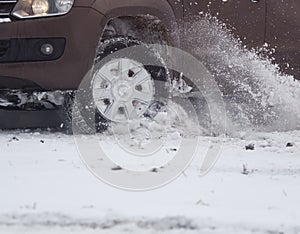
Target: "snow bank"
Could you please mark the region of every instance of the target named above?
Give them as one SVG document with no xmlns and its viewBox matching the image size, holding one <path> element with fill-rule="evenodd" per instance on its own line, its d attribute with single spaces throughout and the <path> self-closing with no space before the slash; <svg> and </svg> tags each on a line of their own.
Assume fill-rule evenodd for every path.
<svg viewBox="0 0 300 234">
<path fill-rule="evenodd" d="M 299 188 L 300 178 L 300 131 L 294 131 L 283 133 L 256 133 L 245 135 L 240 139 L 232 138 L 226 139 L 220 159 L 212 171 L 206 177 L 199 177 L 199 158 L 195 158 L 191 166 L 174 182 L 160 189 L 141 193 L 127 192 L 113 188 L 96 179 L 81 162 L 72 136 L 55 133 L 33 133 L 1 132 L 0 137 L 1 152 L 0 157 L 0 233 L 88 233 L 158 233 L 239 233 L 300 233 L 300 211 L 299 202 L 300 192 Z M 248 144 L 254 144 L 253 150 L 245 150 Z M 202 137 L 202 143 L 209 141 L 209 137 Z"/>
</svg>

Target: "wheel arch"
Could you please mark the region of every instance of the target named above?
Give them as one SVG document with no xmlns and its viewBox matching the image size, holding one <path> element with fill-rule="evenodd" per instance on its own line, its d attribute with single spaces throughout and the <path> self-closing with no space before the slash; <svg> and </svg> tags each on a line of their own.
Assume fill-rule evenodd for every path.
<svg viewBox="0 0 300 234">
<path fill-rule="evenodd" d="M 137 16 L 146 15 L 153 16 L 157 18 L 162 21 L 165 26 L 167 31 L 168 31 L 169 37 L 173 46 L 180 47 L 180 40 L 179 38 L 177 21 L 175 13 L 168 1 L 164 0 L 159 1 L 151 0 L 152 1 L 146 0 L 132 0 L 128 1 L 112 0 L 102 1 L 96 0 L 92 6 L 96 10 L 102 14 L 106 17 L 107 23 L 113 19 L 116 18 L 130 16 L 134 17 Z"/>
</svg>

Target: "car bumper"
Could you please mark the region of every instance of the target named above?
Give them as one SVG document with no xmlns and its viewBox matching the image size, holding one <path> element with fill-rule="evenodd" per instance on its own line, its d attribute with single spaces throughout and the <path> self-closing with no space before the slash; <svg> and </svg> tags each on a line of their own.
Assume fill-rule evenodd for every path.
<svg viewBox="0 0 300 234">
<path fill-rule="evenodd" d="M 7 82 L 7 78 L 11 78 L 15 80 L 26 81 L 31 84 L 34 83 L 36 86 L 46 90 L 63 90 L 76 89 L 79 85 L 83 78 L 91 67 L 93 63 L 98 42 L 106 22 L 103 15 L 89 7 L 75 7 L 65 16 L 25 20 L 20 20 L 8 23 L 0 23 L 0 40 L 23 39 L 39 39 L 46 40 L 56 38 L 62 38 L 65 42 L 62 54 L 55 59 L 39 61 L 32 59 L 29 61 L 18 61 L 0 62 L 0 88 L 19 88 L 17 82 Z M 12 87 L 6 87 L 8 83 Z"/>
</svg>

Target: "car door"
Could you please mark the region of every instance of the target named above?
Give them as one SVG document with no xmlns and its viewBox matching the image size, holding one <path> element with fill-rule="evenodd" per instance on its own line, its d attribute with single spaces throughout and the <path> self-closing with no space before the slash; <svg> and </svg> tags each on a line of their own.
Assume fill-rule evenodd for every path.
<svg viewBox="0 0 300 234">
<path fill-rule="evenodd" d="M 274 55 L 278 64 L 280 64 L 283 71 L 290 74 L 295 75 L 296 78 L 300 79 L 300 0 L 267 0 L 266 42 L 270 43 L 270 47 L 275 48 L 276 53 Z"/>
<path fill-rule="evenodd" d="M 226 23 L 228 27 L 232 29 L 235 34 L 247 45 L 250 47 L 262 46 L 264 42 L 265 27 L 266 11 L 266 0 L 184 0 L 185 16 L 188 20 L 192 15 L 197 15 L 201 12 L 210 12 L 214 16 Z"/>
</svg>

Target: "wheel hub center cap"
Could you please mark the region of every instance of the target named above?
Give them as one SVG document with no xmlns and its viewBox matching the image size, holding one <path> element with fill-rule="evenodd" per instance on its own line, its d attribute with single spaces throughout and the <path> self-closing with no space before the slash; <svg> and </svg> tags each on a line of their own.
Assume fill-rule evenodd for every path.
<svg viewBox="0 0 300 234">
<path fill-rule="evenodd" d="M 132 88 L 128 82 L 122 81 L 121 82 L 117 82 L 114 86 L 113 91 L 112 89 L 113 95 L 117 100 L 122 101 L 128 101 L 131 97 L 133 92 Z"/>
</svg>

